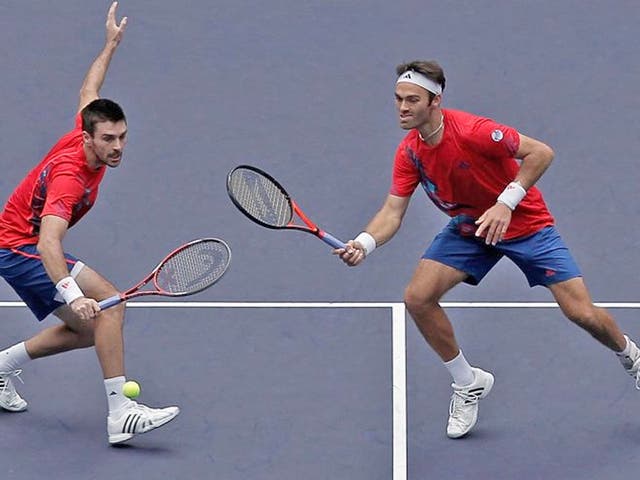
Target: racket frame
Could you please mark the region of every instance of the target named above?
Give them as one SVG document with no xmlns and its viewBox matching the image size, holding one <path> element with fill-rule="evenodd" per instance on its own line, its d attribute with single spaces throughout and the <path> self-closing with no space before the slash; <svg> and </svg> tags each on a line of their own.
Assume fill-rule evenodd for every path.
<svg viewBox="0 0 640 480">
<path fill-rule="evenodd" d="M 237 208 L 247 217 L 256 223 L 269 229 L 282 230 L 297 230 L 313 234 L 328 244 L 335 248 L 346 248 L 346 244 L 327 232 L 321 229 L 308 217 L 291 197 L 284 187 L 272 176 L 263 170 L 257 167 L 249 165 L 238 165 L 229 172 L 226 183 L 228 196 Z M 240 203 L 234 196 L 231 186 L 232 175 L 238 170 L 250 170 L 268 179 L 284 196 L 290 207 L 291 215 L 286 225 L 275 225 L 267 223 L 251 215 Z M 301 219 L 306 226 L 293 223 L 293 213 Z"/>
<path fill-rule="evenodd" d="M 167 255 L 156 266 L 146 277 L 134 286 L 126 290 L 115 295 L 102 300 L 98 304 L 102 310 L 137 297 L 152 295 L 157 295 L 171 297 L 178 297 L 187 296 L 198 293 L 210 287 L 219 281 L 225 274 L 231 262 L 231 250 L 229 246 L 225 241 L 218 238 L 209 237 L 196 239 L 179 246 Z M 218 278 L 202 287 L 197 289 L 184 292 L 168 292 L 160 288 L 157 283 L 157 276 L 163 266 L 173 257 L 185 249 L 195 244 L 211 241 L 222 244 L 228 253 L 227 261 L 222 272 Z M 138 290 L 150 282 L 151 280 L 156 290 Z"/>
</svg>

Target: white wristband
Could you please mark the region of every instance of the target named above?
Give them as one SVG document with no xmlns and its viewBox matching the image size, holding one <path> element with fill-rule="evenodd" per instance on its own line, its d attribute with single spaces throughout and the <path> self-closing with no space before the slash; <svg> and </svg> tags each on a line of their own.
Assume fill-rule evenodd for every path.
<svg viewBox="0 0 640 480">
<path fill-rule="evenodd" d="M 497 202 L 502 203 L 508 207 L 512 210 L 515 210 L 516 207 L 525 196 L 527 192 L 520 184 L 519 182 L 511 182 L 497 198 Z"/>
<path fill-rule="evenodd" d="M 374 251 L 376 247 L 376 242 L 373 236 L 369 233 L 362 231 L 353 241 L 358 242 L 364 247 L 365 255 L 368 255 Z"/>
<path fill-rule="evenodd" d="M 73 277 L 67 276 L 59 281 L 56 285 L 56 288 L 64 300 L 67 305 L 71 303 L 78 298 L 85 296 L 82 291 L 77 284 Z"/>
</svg>

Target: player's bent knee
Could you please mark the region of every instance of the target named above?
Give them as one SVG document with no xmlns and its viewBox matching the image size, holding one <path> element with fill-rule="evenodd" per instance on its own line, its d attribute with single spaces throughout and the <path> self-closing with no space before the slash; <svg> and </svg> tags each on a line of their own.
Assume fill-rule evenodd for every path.
<svg viewBox="0 0 640 480">
<path fill-rule="evenodd" d="M 431 308 L 438 307 L 439 303 L 439 299 L 434 295 L 428 294 L 430 293 L 421 292 L 410 285 L 406 289 L 404 295 L 404 302 L 406 307 L 410 312 L 415 311 L 422 311 Z"/>
<path fill-rule="evenodd" d="M 126 304 L 123 303 L 113 306 L 101 311 L 98 315 L 97 320 L 102 321 L 106 320 L 112 322 L 110 321 L 114 321 L 123 324 L 125 315 L 125 305 Z"/>
<path fill-rule="evenodd" d="M 572 322 L 584 327 L 595 326 L 598 322 L 598 318 L 596 310 L 592 305 L 587 307 L 577 308 L 568 309 L 564 311 L 565 316 Z"/>
</svg>

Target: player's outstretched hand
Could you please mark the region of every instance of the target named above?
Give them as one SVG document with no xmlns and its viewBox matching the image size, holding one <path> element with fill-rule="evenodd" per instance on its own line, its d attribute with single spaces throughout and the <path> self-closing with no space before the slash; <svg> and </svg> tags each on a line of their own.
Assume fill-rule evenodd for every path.
<svg viewBox="0 0 640 480">
<path fill-rule="evenodd" d="M 334 249 L 333 252 L 334 255 L 338 255 L 343 262 L 349 266 L 356 266 L 360 264 L 364 259 L 366 255 L 363 246 L 358 242 L 354 242 L 354 240 L 349 240 L 346 245 L 346 248 L 342 248 Z"/>
<path fill-rule="evenodd" d="M 107 14 L 106 27 L 106 39 L 107 43 L 113 43 L 117 46 L 120 42 L 124 33 L 127 23 L 127 17 L 123 17 L 119 25 L 116 20 L 116 11 L 118 3 L 119 2 L 115 1 L 111 5 Z"/>
</svg>

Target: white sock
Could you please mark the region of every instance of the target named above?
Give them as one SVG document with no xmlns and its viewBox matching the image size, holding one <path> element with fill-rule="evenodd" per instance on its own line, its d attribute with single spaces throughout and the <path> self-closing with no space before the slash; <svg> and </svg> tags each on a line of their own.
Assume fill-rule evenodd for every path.
<svg viewBox="0 0 640 480">
<path fill-rule="evenodd" d="M 631 350 L 631 342 L 627 335 L 624 335 L 624 336 L 626 343 L 625 347 L 622 351 L 618 352 L 616 352 L 616 355 L 621 356 L 627 356 L 630 354 Z"/>
<path fill-rule="evenodd" d="M 5 372 L 7 373 L 19 369 L 19 367 L 31 360 L 26 349 L 25 342 L 21 342 L 0 352 L 0 372 Z"/>
<path fill-rule="evenodd" d="M 109 414 L 118 410 L 127 405 L 130 401 L 123 393 L 123 386 L 127 379 L 123 376 L 104 379 L 105 390 L 107 395 Z"/>
<path fill-rule="evenodd" d="M 634 342 L 625 335 L 624 336 L 626 343 L 625 348 L 620 352 L 616 352 L 617 357 L 623 366 L 626 370 L 632 369 L 633 365 L 640 355 L 640 351 Z"/>
<path fill-rule="evenodd" d="M 454 383 L 459 386 L 464 386 L 469 385 L 474 382 L 475 377 L 470 365 L 464 356 L 461 350 L 460 350 L 458 355 L 453 359 L 443 363 L 453 378 Z"/>
</svg>

